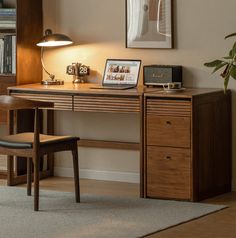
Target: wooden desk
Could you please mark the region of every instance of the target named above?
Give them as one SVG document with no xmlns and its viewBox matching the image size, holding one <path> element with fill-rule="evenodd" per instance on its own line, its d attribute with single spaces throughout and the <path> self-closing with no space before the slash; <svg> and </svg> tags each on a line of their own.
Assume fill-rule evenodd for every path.
<svg viewBox="0 0 236 238">
<path fill-rule="evenodd" d="M 24 85 L 8 88 L 9 94 L 30 99 L 54 102 L 54 110 L 66 110 L 78 112 L 129 113 L 136 113 L 140 119 L 140 139 L 139 143 L 115 141 L 81 140 L 80 146 L 136 150 L 140 151 L 140 197 L 177 199 L 196 201 L 220 194 L 231 190 L 231 93 L 224 94 L 222 89 L 188 89 L 182 92 L 174 93 L 166 93 L 161 89 L 140 87 L 136 89 L 122 90 L 108 90 L 90 89 L 94 84 L 84 84 L 74 85 L 69 83 L 62 86 L 45 86 L 38 84 Z M 48 115 L 49 133 L 53 133 L 53 112 L 49 110 Z M 49 167 L 49 174 L 53 176 L 53 163 Z M 9 167 L 13 170 L 13 164 Z"/>
<path fill-rule="evenodd" d="M 120 90 L 109 90 L 93 89 L 89 88 L 96 85 L 91 84 L 78 84 L 66 83 L 65 85 L 47 86 L 39 84 L 32 84 L 13 87 L 9 87 L 8 91 L 10 95 L 20 97 L 27 98 L 33 100 L 49 101 L 54 103 L 54 110 L 64 110 L 78 112 L 91 112 L 114 113 L 134 113 L 140 116 L 140 139 L 139 143 L 126 142 L 122 141 L 106 141 L 81 139 L 79 146 L 103 148 L 108 148 L 132 150 L 138 150 L 140 153 L 140 195 L 144 197 L 143 158 L 143 104 L 143 96 L 146 91 L 150 92 L 157 89 L 148 89 L 141 86 L 136 89 Z M 53 133 L 53 112 L 49 112 L 48 117 L 49 133 Z M 17 178 L 11 178 L 10 184 L 14 184 L 17 183 Z M 49 169 L 52 172 L 49 174 L 53 175 L 53 163 Z M 21 175 L 22 179 L 18 179 L 19 183 L 23 178 Z M 11 165 L 12 169 L 13 165 Z"/>
</svg>

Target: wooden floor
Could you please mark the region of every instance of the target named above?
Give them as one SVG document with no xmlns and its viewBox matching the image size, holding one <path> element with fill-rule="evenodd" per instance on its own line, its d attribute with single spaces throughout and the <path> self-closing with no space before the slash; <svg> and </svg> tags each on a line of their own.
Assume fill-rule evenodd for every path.
<svg viewBox="0 0 236 238">
<path fill-rule="evenodd" d="M 150 238 L 212 238 L 210 237 L 219 238 L 236 238 L 236 192 L 225 194 L 205 201 L 203 201 L 207 203 L 220 204 L 224 204 L 230 207 L 221 211 L 198 219 L 157 233 L 147 237 Z M 112 196 L 121 195 L 127 197 L 139 197 L 139 188 L 137 184 L 132 184 L 115 182 L 111 182 L 91 180 L 81 180 L 81 193 L 87 193 L 103 195 L 108 195 Z M 57 178 L 55 177 L 40 181 L 40 188 L 45 189 L 63 191 L 73 191 L 73 183 L 72 179 L 68 178 Z M 5 185 L 5 181 L 0 179 L 0 185 Z"/>
</svg>

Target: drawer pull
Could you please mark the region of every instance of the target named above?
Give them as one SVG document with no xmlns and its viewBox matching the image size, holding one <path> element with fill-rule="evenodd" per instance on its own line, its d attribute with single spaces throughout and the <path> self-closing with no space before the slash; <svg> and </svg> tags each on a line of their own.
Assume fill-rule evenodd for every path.
<svg viewBox="0 0 236 238">
<path fill-rule="evenodd" d="M 166 124 L 171 125 L 171 121 L 166 121 Z"/>
<path fill-rule="evenodd" d="M 171 160 L 173 158 L 170 156 L 166 156 L 166 157 L 167 160 Z"/>
</svg>

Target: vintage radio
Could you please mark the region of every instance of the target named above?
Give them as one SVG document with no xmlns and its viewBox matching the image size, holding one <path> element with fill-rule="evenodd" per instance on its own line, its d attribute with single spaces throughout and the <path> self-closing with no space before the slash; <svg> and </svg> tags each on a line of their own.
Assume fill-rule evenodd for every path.
<svg viewBox="0 0 236 238">
<path fill-rule="evenodd" d="M 172 65 L 148 65 L 143 67 L 143 79 L 144 85 L 151 86 L 161 86 L 167 83 L 178 82 L 182 82 L 182 66 Z"/>
</svg>

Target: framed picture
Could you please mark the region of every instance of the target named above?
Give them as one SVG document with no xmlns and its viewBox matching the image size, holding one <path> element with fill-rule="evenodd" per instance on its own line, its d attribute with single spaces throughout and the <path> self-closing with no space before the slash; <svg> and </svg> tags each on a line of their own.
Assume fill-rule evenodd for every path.
<svg viewBox="0 0 236 238">
<path fill-rule="evenodd" d="M 126 0 L 126 48 L 173 48 L 172 25 L 172 0 Z"/>
<path fill-rule="evenodd" d="M 140 69 L 141 64 L 141 60 L 119 59 L 107 59 L 106 62 L 103 79 L 103 85 L 131 85 L 136 86 L 138 82 Z"/>
</svg>

